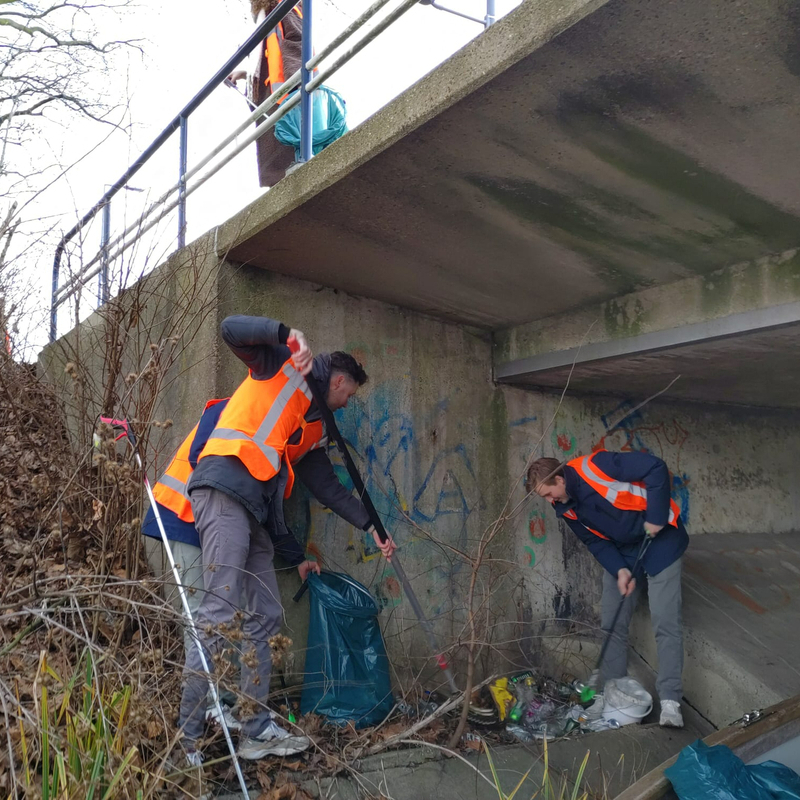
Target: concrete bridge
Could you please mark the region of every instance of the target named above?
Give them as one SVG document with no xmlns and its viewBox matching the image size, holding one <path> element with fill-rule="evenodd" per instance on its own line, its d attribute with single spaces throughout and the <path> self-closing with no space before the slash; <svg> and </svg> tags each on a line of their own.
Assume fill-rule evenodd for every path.
<svg viewBox="0 0 800 800">
<path fill-rule="evenodd" d="M 464 592 L 471 568 L 456 552 L 470 551 L 507 502 L 521 500 L 520 476 L 531 450 L 563 458 L 596 448 L 647 450 L 665 459 L 694 543 L 686 556 L 687 699 L 717 725 L 741 712 L 800 691 L 799 647 L 790 634 L 800 601 L 800 477 L 798 415 L 800 386 L 800 7 L 790 0 L 528 0 L 370 119 L 288 177 L 234 218 L 178 254 L 143 283 L 162 300 L 142 315 L 164 331 L 181 318 L 182 353 L 161 402 L 177 425 L 152 460 L 164 458 L 195 421 L 206 396 L 223 396 L 241 380 L 241 366 L 217 347 L 217 322 L 230 311 L 274 316 L 305 330 L 316 349 L 350 348 L 372 375 L 367 394 L 340 417 L 379 506 L 406 549 L 410 570 L 443 639 L 464 642 Z M 490 636 L 509 663 L 521 663 L 547 635 L 598 622 L 599 572 L 592 559 L 537 501 L 523 507 L 493 543 L 496 565 L 485 568 L 496 620 Z M 424 652 L 394 577 L 361 537 L 305 497 L 298 499 L 296 527 L 337 567 L 370 584 L 389 611 L 386 637 L 395 660 L 418 669 Z M 65 344 L 103 337 L 108 323 L 98 316 L 44 352 L 41 363 L 54 371 Z M 644 611 L 635 628 L 636 647 L 652 666 L 655 658 Z M 187 325 L 183 301 L 199 287 L 210 310 Z M 669 386 L 657 399 L 631 415 L 632 408 Z M 302 640 L 300 615 L 291 615 L 297 640 Z"/>
</svg>

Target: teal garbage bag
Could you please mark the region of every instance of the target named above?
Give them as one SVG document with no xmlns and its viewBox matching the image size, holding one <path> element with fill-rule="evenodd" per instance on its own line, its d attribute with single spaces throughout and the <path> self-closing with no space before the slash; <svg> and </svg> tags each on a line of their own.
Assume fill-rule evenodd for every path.
<svg viewBox="0 0 800 800">
<path fill-rule="evenodd" d="M 312 150 L 315 155 L 347 132 L 346 107 L 344 99 L 335 91 L 325 86 L 320 86 L 312 93 L 313 99 L 312 117 L 313 125 Z M 274 129 L 275 138 L 283 144 L 294 147 L 296 160 L 300 158 L 301 132 L 301 107 L 299 102 L 277 122 Z"/>
<path fill-rule="evenodd" d="M 756 765 L 746 765 L 727 746 L 719 745 L 711 747 L 699 740 L 681 751 L 675 764 L 665 770 L 665 776 L 670 780 L 677 796 L 682 800 L 800 800 L 800 775 L 785 766 L 773 761 L 769 761 Z"/>
<path fill-rule="evenodd" d="M 329 721 L 342 724 L 353 720 L 357 728 L 375 725 L 386 717 L 394 705 L 391 689 L 387 656 L 378 621 L 379 606 L 365 587 L 345 574 L 323 572 L 318 576 L 312 573 L 308 577 L 310 600 L 310 616 L 304 682 L 301 699 L 302 714 L 315 713 L 327 717 Z"/>
</svg>

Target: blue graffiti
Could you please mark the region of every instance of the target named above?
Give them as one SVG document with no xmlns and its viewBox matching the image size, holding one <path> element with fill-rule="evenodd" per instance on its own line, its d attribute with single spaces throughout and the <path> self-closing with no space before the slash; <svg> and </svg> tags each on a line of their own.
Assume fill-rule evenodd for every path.
<svg viewBox="0 0 800 800">
<path fill-rule="evenodd" d="M 389 529 L 406 522 L 404 515 L 417 524 L 428 526 L 438 522 L 437 532 L 458 546 L 465 546 L 467 538 L 467 522 L 472 512 L 481 505 L 477 479 L 466 448 L 463 444 L 438 451 L 410 501 L 402 487 L 413 487 L 415 474 L 419 474 L 413 421 L 408 415 L 395 411 L 404 404 L 400 401 L 403 385 L 398 382 L 386 382 L 374 390 L 365 400 L 354 399 L 347 408 L 337 412 L 337 423 L 353 454 L 378 512 Z M 365 558 L 378 551 L 371 536 L 365 535 L 363 541 Z M 434 421 L 447 410 L 448 400 L 437 402 L 431 416 Z M 343 468 L 339 466 L 337 471 L 345 486 L 353 487 Z M 421 428 L 435 428 L 435 424 L 427 424 L 423 421 Z M 438 530 L 446 524 L 446 530 Z"/>
<path fill-rule="evenodd" d="M 508 426 L 510 428 L 519 427 L 528 424 L 537 420 L 537 416 L 527 416 L 515 420 L 509 421 Z"/>
</svg>

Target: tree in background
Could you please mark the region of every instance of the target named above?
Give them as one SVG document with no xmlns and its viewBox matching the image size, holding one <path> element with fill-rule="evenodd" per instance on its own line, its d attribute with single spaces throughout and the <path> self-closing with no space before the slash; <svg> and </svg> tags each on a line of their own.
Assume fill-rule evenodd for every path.
<svg viewBox="0 0 800 800">
<path fill-rule="evenodd" d="M 28 282 L 19 272 L 18 255 L 39 245 L 52 228 L 53 221 L 31 212 L 31 203 L 64 175 L 53 145 L 63 139 L 63 131 L 78 118 L 118 128 L 124 116 L 125 103 L 107 92 L 107 78 L 114 67 L 113 55 L 122 48 L 136 46 L 134 41 L 105 38 L 99 31 L 118 28 L 120 15 L 129 5 L 129 0 L 58 0 L 0 0 L 0 333 L 6 341 L 21 313 Z M 53 156 L 47 158 L 48 145 Z"/>
</svg>

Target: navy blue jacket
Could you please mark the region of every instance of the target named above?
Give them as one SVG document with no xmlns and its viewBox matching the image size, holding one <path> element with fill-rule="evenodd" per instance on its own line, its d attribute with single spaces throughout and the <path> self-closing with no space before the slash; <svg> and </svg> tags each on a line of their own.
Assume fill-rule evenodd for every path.
<svg viewBox="0 0 800 800">
<path fill-rule="evenodd" d="M 200 455 L 211 433 L 215 428 L 221 414 L 227 404 L 226 399 L 208 408 L 203 414 L 190 449 L 189 458 L 190 465 L 195 469 Z M 159 511 L 168 539 L 200 547 L 200 542 L 197 530 L 194 524 L 183 521 L 171 510 L 159 503 Z M 275 552 L 291 565 L 295 567 L 305 560 L 304 551 L 291 532 L 280 535 L 269 525 L 269 530 Z M 142 528 L 142 533 L 148 536 L 160 539 L 160 532 L 152 507 L 147 511 Z"/>
<path fill-rule="evenodd" d="M 677 527 L 667 525 L 670 499 L 670 479 L 668 470 L 663 460 L 647 453 L 624 453 L 601 451 L 594 455 L 594 464 L 612 479 L 628 482 L 643 482 L 647 490 L 647 508 L 645 512 L 622 510 L 615 507 L 584 480 L 575 469 L 569 466 L 563 467 L 568 501 L 553 503 L 558 518 L 567 524 L 606 570 L 615 577 L 621 568 L 632 568 L 644 537 L 644 521 L 665 526 L 655 537 L 642 561 L 647 575 L 656 575 L 680 557 L 688 546 L 689 537 L 679 517 Z M 573 520 L 563 515 L 571 509 L 579 519 Z M 586 526 L 600 532 L 609 539 L 603 539 L 589 531 Z"/>
</svg>

